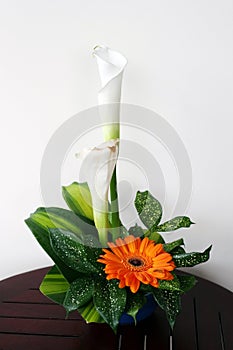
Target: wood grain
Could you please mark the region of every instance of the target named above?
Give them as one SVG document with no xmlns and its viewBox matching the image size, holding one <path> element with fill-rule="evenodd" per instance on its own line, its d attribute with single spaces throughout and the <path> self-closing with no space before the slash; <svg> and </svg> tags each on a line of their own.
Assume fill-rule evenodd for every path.
<svg viewBox="0 0 233 350">
<path fill-rule="evenodd" d="M 126 350 L 130 349 L 141 350 L 232 350 L 233 346 L 232 318 L 233 310 L 233 298 L 232 293 L 208 281 L 198 278 L 198 283 L 193 290 L 182 298 L 182 313 L 179 315 L 173 333 L 170 329 L 164 313 L 161 309 L 157 308 L 156 312 L 149 318 L 135 326 L 119 326 L 118 335 L 114 334 L 107 324 L 91 324 L 87 325 L 77 312 L 70 313 L 69 319 L 65 319 L 65 312 L 63 308 L 43 296 L 38 289 L 42 279 L 49 268 L 45 268 L 16 276 L 0 282 L 0 350 L 23 350 L 27 349 L 40 350 L 54 349 L 59 350 Z"/>
</svg>

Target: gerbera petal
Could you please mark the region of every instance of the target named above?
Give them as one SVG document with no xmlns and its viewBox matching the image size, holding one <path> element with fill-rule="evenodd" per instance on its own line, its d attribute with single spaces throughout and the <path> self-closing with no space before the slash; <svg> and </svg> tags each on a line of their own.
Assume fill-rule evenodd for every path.
<svg viewBox="0 0 233 350">
<path fill-rule="evenodd" d="M 116 254 L 119 258 L 123 259 L 122 258 L 124 255 L 121 251 L 119 247 L 118 248 L 115 244 L 111 243 L 108 243 L 109 246 L 115 255 Z"/>
<path fill-rule="evenodd" d="M 132 293 L 136 293 L 138 290 L 140 286 L 140 282 L 134 275 L 134 277 L 131 282 L 130 287 L 130 289 Z"/>
<path fill-rule="evenodd" d="M 158 280 L 156 278 L 150 283 L 153 287 L 158 288 L 159 284 Z"/>
<path fill-rule="evenodd" d="M 137 245 L 136 241 L 141 239 L 139 238 L 135 238 L 134 236 L 130 235 L 126 237 L 125 238 L 125 242 L 127 243 L 129 251 L 132 253 L 135 253 L 136 250 L 138 245 Z"/>
<path fill-rule="evenodd" d="M 126 286 L 125 281 L 125 280 L 123 277 L 120 281 L 119 286 L 119 288 L 124 288 Z"/>
<path fill-rule="evenodd" d="M 150 241 L 146 236 L 141 242 L 140 246 L 139 251 L 141 254 L 145 251 L 147 247 L 150 242 Z"/>
</svg>

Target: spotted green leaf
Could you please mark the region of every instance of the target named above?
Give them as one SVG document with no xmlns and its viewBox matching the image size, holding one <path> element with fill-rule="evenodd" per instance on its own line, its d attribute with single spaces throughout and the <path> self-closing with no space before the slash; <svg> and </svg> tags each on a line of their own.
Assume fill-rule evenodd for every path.
<svg viewBox="0 0 233 350">
<path fill-rule="evenodd" d="M 93 223 L 94 217 L 93 219 L 93 214 L 92 203 L 91 194 L 89 189 L 87 183 L 79 183 L 75 182 L 71 184 L 72 185 L 62 187 L 62 193 L 65 200 L 70 209 L 76 214 L 88 219 Z"/>
<path fill-rule="evenodd" d="M 156 231 L 156 227 L 157 227 L 161 219 L 162 215 L 162 207 L 158 200 L 156 199 L 147 191 L 142 192 L 138 191 L 136 197 L 135 202 L 135 206 L 141 220 L 147 228 L 148 228 L 152 231 Z"/>
<path fill-rule="evenodd" d="M 184 245 L 184 243 L 183 239 L 179 239 L 175 241 L 169 243 L 163 244 L 163 247 L 166 252 L 170 252 L 174 250 L 176 248 L 182 246 L 180 245 Z"/>
<path fill-rule="evenodd" d="M 102 249 L 84 245 L 81 241 L 76 235 L 71 232 L 63 230 L 57 229 L 50 229 L 49 232 L 50 232 L 51 244 L 55 252 L 65 264 L 71 268 L 82 273 L 97 273 L 100 271 L 101 267 L 97 260 L 99 256 L 102 252 Z"/>
<path fill-rule="evenodd" d="M 176 277 L 178 277 L 180 284 L 180 289 L 184 292 L 186 292 L 193 288 L 197 282 L 196 278 L 194 276 L 184 275 L 179 275 Z"/>
<path fill-rule="evenodd" d="M 173 280 L 160 280 L 159 283 L 159 289 L 161 289 L 173 291 L 181 291 L 180 282 L 177 276 L 174 273 L 173 277 L 174 276 Z"/>
<path fill-rule="evenodd" d="M 156 300 L 158 304 L 165 312 L 171 328 L 175 327 L 174 326 L 177 315 L 180 313 L 181 309 L 181 294 L 179 291 L 175 291 L 165 290 L 153 288 L 153 293 Z"/>
<path fill-rule="evenodd" d="M 84 305 L 89 302 L 92 298 L 93 293 L 94 289 L 94 284 L 92 276 L 84 275 L 83 276 L 79 276 L 79 278 L 70 284 L 70 286 L 67 292 L 64 300 L 63 305 L 69 313 L 70 312 L 76 310 Z"/>
<path fill-rule="evenodd" d="M 55 264 L 45 276 L 40 286 L 40 290 L 42 293 L 53 301 L 59 304 L 63 305 L 63 302 L 65 298 L 67 290 L 69 289 L 69 284 L 59 270 Z"/>
<path fill-rule="evenodd" d="M 97 310 L 106 322 L 110 325 L 112 329 L 116 332 L 120 317 L 123 312 L 125 308 L 126 302 L 126 292 L 125 288 L 121 289 L 118 285 L 120 283 L 116 280 L 97 279 L 95 282 L 94 299 L 94 304 Z"/>
<path fill-rule="evenodd" d="M 134 293 L 129 292 L 129 296 L 128 294 L 126 305 L 125 312 L 126 313 L 132 317 L 133 317 L 135 323 L 136 325 L 136 317 L 139 310 L 140 309 L 143 307 L 146 302 L 147 301 L 145 296 L 144 293 L 140 292 Z"/>
<path fill-rule="evenodd" d="M 62 216 L 63 210 L 60 212 L 59 218 L 54 214 L 58 214 L 57 211 L 51 210 L 55 208 L 48 208 L 48 212 L 45 208 L 39 208 L 35 213 L 30 216 L 30 218 L 26 219 L 25 222 L 41 246 L 59 268 L 59 269 L 67 280 L 69 282 L 71 282 L 77 278 L 77 272 L 67 266 L 54 251 L 51 245 L 50 239 L 49 228 L 55 227 L 55 226 L 59 221 L 59 226 L 65 227 L 66 226 L 70 227 L 70 224 L 72 227 L 75 221 L 71 219 L 76 215 L 71 212 L 71 217 L 65 216 L 67 215 Z M 79 230 L 77 227 L 75 234 L 79 236 Z M 53 220 L 50 219 L 50 213 L 53 218 Z M 57 218 L 59 220 L 54 220 Z"/>
<path fill-rule="evenodd" d="M 167 232 L 174 231 L 180 228 L 186 228 L 190 227 L 193 222 L 191 222 L 190 218 L 189 218 L 185 216 L 178 216 L 158 226 L 156 229 L 159 232 Z"/>
<path fill-rule="evenodd" d="M 201 253 L 200 252 L 196 252 L 177 254 L 172 254 L 173 256 L 173 260 L 177 268 L 178 267 L 191 267 L 201 263 L 205 262 L 209 259 L 210 253 L 212 246 L 211 246 L 205 250 L 205 251 Z"/>
</svg>

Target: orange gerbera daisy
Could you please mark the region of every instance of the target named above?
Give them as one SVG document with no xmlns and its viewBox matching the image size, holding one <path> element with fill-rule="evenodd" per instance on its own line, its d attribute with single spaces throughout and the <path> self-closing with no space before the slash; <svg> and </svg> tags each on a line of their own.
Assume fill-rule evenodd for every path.
<svg viewBox="0 0 233 350">
<path fill-rule="evenodd" d="M 112 249 L 103 249 L 105 254 L 100 256 L 100 257 L 97 261 L 107 265 L 104 269 L 108 280 L 113 279 L 120 279 L 119 287 L 123 288 L 127 285 L 133 293 L 137 292 L 140 286 L 140 282 L 151 285 L 155 287 L 159 286 L 159 280 L 171 280 L 175 277 L 169 272 L 175 269 L 175 265 L 170 254 L 164 251 L 162 244 L 155 244 L 155 242 L 147 238 L 143 238 L 143 239 L 129 235 L 123 239 L 119 238 L 115 241 L 115 244 L 109 241 L 108 246 Z"/>
</svg>

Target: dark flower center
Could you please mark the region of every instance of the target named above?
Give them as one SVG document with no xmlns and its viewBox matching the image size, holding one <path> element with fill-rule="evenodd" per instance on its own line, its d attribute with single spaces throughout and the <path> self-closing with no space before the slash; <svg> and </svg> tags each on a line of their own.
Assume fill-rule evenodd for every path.
<svg viewBox="0 0 233 350">
<path fill-rule="evenodd" d="M 132 265 L 132 266 L 139 267 L 144 265 L 144 262 L 141 260 L 137 258 L 132 258 L 128 260 L 128 263 Z"/>
</svg>

